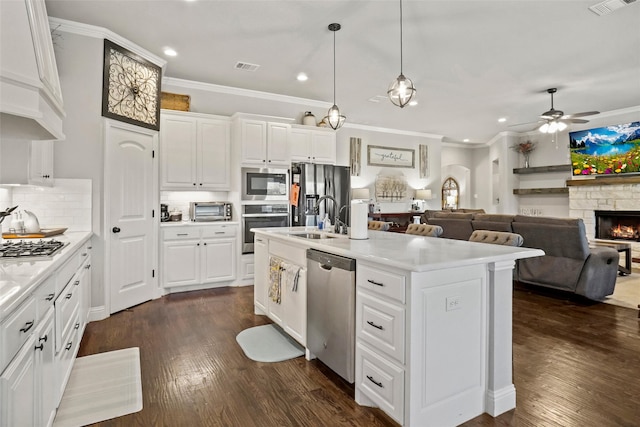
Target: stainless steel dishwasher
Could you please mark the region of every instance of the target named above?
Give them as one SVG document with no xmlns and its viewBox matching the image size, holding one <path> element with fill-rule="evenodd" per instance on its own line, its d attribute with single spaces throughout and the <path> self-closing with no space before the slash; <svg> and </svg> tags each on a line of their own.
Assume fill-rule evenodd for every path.
<svg viewBox="0 0 640 427">
<path fill-rule="evenodd" d="M 312 354 L 351 384 L 355 380 L 355 260 L 348 258 L 311 249 L 307 249 L 307 313 L 308 317 L 307 334 L 307 345 Z"/>
</svg>

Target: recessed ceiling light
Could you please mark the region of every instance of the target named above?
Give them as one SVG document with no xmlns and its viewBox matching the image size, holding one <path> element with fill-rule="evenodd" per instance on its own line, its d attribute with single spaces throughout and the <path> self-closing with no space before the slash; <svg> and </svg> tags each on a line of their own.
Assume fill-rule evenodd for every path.
<svg viewBox="0 0 640 427">
<path fill-rule="evenodd" d="M 497 121 L 501 123 L 506 122 L 507 119 L 504 117 L 502 117 L 498 119 L 499 120 Z"/>
<path fill-rule="evenodd" d="M 464 141 L 462 142 L 467 142 L 471 141 L 467 138 L 462 140 Z"/>
<path fill-rule="evenodd" d="M 302 72 L 298 74 L 296 78 L 297 78 L 298 81 L 306 81 L 308 80 L 308 76 L 304 73 Z"/>
<path fill-rule="evenodd" d="M 410 101 L 408 105 L 410 106 L 414 106 L 418 105 L 418 101 L 414 100 Z"/>
<path fill-rule="evenodd" d="M 170 48 L 165 48 L 164 50 L 164 54 L 168 56 L 177 56 L 177 52 L 174 50 Z"/>
</svg>

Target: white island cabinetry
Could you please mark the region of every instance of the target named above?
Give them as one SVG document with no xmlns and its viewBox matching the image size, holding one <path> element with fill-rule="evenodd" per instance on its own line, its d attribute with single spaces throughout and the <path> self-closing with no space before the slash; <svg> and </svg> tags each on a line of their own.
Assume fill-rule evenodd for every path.
<svg viewBox="0 0 640 427">
<path fill-rule="evenodd" d="M 226 117 L 184 112 L 168 112 L 162 109 L 161 116 L 160 151 L 160 160 L 161 190 L 190 190 L 229 191 L 231 186 L 230 179 L 231 155 L 230 120 Z"/>
<path fill-rule="evenodd" d="M 195 289 L 196 286 L 207 285 L 206 287 L 225 286 L 236 278 L 236 238 L 238 225 L 234 223 L 212 223 L 205 225 L 197 225 L 193 224 L 173 226 L 175 225 L 162 226 L 162 264 L 161 281 L 163 288 L 169 291 L 173 288 L 177 288 L 181 291 Z M 190 289 L 185 287 L 194 287 Z"/>
<path fill-rule="evenodd" d="M 515 260 L 543 255 L 543 250 L 485 244 L 384 232 L 369 231 L 367 240 L 352 240 L 345 236 L 333 235 L 328 238 L 304 239 L 290 234 L 312 232 L 303 227 L 254 229 L 256 239 L 266 240 L 268 250 L 256 251 L 255 256 L 265 258 L 265 254 L 291 257 L 298 252 L 302 255 L 305 247 L 356 259 L 355 346 L 355 400 L 362 405 L 379 407 L 400 424 L 410 426 L 432 426 L 459 425 L 483 413 L 496 416 L 516 407 L 515 390 L 512 380 L 512 304 L 512 271 Z M 286 332 L 295 337 L 286 327 L 286 308 L 283 288 L 283 305 L 278 311 L 271 308 L 271 301 L 267 300 L 269 316 L 278 324 L 278 317 Z M 256 289 L 256 313 L 264 299 L 264 289 Z M 268 285 L 268 278 L 256 280 L 256 285 Z M 268 259 L 256 260 L 256 265 L 268 265 Z M 264 268 L 256 269 L 256 276 L 265 275 Z M 304 301 L 298 301 L 296 307 L 305 306 Z"/>
</svg>

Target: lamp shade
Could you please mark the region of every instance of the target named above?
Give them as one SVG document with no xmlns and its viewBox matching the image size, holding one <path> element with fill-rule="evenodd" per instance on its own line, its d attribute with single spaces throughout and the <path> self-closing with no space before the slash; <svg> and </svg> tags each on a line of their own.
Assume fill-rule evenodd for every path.
<svg viewBox="0 0 640 427">
<path fill-rule="evenodd" d="M 355 199 L 366 200 L 370 199 L 370 192 L 368 188 L 355 188 L 357 189 L 352 189 L 352 199 L 357 200 Z"/>
<path fill-rule="evenodd" d="M 430 189 L 420 189 L 415 191 L 415 198 L 419 200 L 430 200 L 432 197 L 432 193 Z"/>
</svg>

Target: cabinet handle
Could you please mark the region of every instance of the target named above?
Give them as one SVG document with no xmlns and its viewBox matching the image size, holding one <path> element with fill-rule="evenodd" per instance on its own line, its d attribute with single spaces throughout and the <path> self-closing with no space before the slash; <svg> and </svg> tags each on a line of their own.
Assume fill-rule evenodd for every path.
<svg viewBox="0 0 640 427">
<path fill-rule="evenodd" d="M 74 286 L 78 286 L 80 282 L 79 280 L 78 280 L 74 282 Z"/>
<path fill-rule="evenodd" d="M 193 183 L 193 186 L 196 186 L 196 183 Z"/>
<path fill-rule="evenodd" d="M 39 340 L 39 342 L 47 342 L 48 336 L 48 335 L 43 336 L 45 337 L 40 337 Z"/>
<path fill-rule="evenodd" d="M 197 243 L 197 246 L 200 246 L 200 243 Z"/>
<path fill-rule="evenodd" d="M 92 264 L 88 264 L 84 267 L 86 269 L 90 269 L 91 265 Z"/>
<path fill-rule="evenodd" d="M 70 294 L 67 294 L 65 298 L 68 299 L 70 299 L 72 297 L 72 293 L 68 293 Z"/>
<path fill-rule="evenodd" d="M 385 284 L 374 281 L 370 279 L 369 279 L 366 281 L 374 285 L 383 287 L 384 285 Z"/>
<path fill-rule="evenodd" d="M 74 327 L 74 329 L 77 329 L 75 330 L 79 329 L 80 325 L 79 323 L 76 323 Z"/>
<path fill-rule="evenodd" d="M 218 231 L 214 232 L 214 234 L 225 234 L 225 232 L 223 231 Z"/>
<path fill-rule="evenodd" d="M 178 233 L 175 235 L 180 236 L 188 236 L 188 233 Z"/>
<path fill-rule="evenodd" d="M 380 330 L 384 330 L 383 326 L 376 325 L 376 324 L 371 321 L 366 321 L 366 323 L 375 328 Z"/>
<path fill-rule="evenodd" d="M 90 250 L 92 249 L 92 246 L 88 246 L 87 249 Z"/>
<path fill-rule="evenodd" d="M 65 346 L 65 350 L 67 350 L 67 351 L 71 349 L 72 345 L 72 342 L 70 342 Z"/>
<path fill-rule="evenodd" d="M 202 244 L 205 246 L 208 244 L 206 242 Z"/>
<path fill-rule="evenodd" d="M 204 184 L 201 183 L 198 185 L 202 186 Z"/>
<path fill-rule="evenodd" d="M 87 253 L 82 253 L 82 257 L 86 257 L 87 255 Z"/>
<path fill-rule="evenodd" d="M 50 293 L 52 294 L 48 294 L 48 295 L 45 299 L 45 300 L 50 301 L 52 301 L 54 299 L 55 295 L 54 293 Z"/>
<path fill-rule="evenodd" d="M 34 325 L 34 321 L 29 321 L 31 322 L 26 322 L 24 327 L 20 329 L 20 332 L 24 332 L 25 333 L 30 330 L 33 326 Z"/>
<path fill-rule="evenodd" d="M 381 388 L 384 388 L 382 383 L 380 382 L 375 381 L 372 376 L 367 375 L 366 378 L 376 385 Z"/>
<path fill-rule="evenodd" d="M 122 230 L 118 227 L 113 227 L 112 230 L 113 233 L 118 233 Z"/>
<path fill-rule="evenodd" d="M 44 344 L 40 344 L 39 346 L 35 346 L 35 350 L 38 350 L 43 351 L 44 347 Z"/>
</svg>

